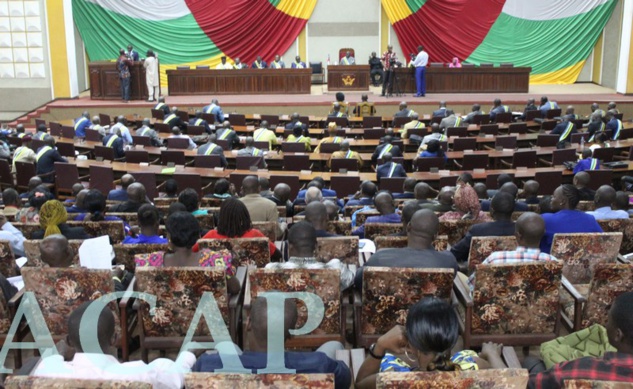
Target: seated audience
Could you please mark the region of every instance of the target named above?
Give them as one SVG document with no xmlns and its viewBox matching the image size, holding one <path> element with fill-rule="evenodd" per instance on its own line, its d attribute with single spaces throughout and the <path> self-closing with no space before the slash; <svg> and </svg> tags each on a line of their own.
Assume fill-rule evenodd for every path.
<svg viewBox="0 0 633 389">
<path fill-rule="evenodd" d="M 159 197 L 163 198 L 169 198 L 176 199 L 178 196 L 178 184 L 176 180 L 172 179 L 167 179 L 164 184 L 163 189 L 164 189 L 164 193 Z"/>
<path fill-rule="evenodd" d="M 295 328 L 298 314 L 295 300 L 289 299 L 285 300 L 284 312 L 269 312 L 273 316 L 268 318 L 267 301 L 263 296 L 253 299 L 250 312 L 246 325 L 247 333 L 243 336 L 248 337 L 249 350 L 241 353 L 239 357 L 242 365 L 254 374 L 268 365 L 268 325 L 269 321 L 276 326 L 284 327 L 284 341 L 290 338 L 290 330 Z M 284 352 L 284 367 L 295 370 L 297 374 L 314 374 L 318 373 L 334 375 L 335 389 L 346 389 L 350 387 L 352 382 L 352 376 L 350 370 L 344 362 L 335 359 L 336 350 L 341 350 L 345 347 L 340 342 L 326 342 L 314 352 Z M 214 372 L 223 368 L 223 363 L 219 354 L 204 353 L 191 369 L 195 372 Z"/>
<path fill-rule="evenodd" d="M 244 139 L 244 145 L 245 147 L 237 151 L 237 156 L 258 157 L 259 164 L 257 166 L 260 168 L 266 168 L 267 164 L 265 160 L 266 151 L 259 149 L 254 146 L 254 139 L 249 136 Z"/>
<path fill-rule="evenodd" d="M 388 235 L 391 236 L 396 236 L 407 237 L 407 228 L 412 217 L 415 212 L 422 209 L 421 204 L 416 201 L 409 201 L 404 204 L 402 211 L 402 224 L 403 228 L 401 232 Z"/>
<path fill-rule="evenodd" d="M 168 243 L 168 240 L 159 235 L 160 217 L 157 208 L 150 204 L 144 204 L 139 209 L 137 213 L 140 232 L 137 237 L 128 236 L 123 240 L 122 244 L 161 244 Z"/>
<path fill-rule="evenodd" d="M 490 214 L 493 220 L 489 222 L 474 224 L 460 241 L 451 248 L 451 252 L 460 263 L 465 263 L 468 259 L 471 242 L 473 236 L 510 236 L 515 234 L 515 224 L 511 219 L 513 211 L 514 200 L 510 194 L 501 192 L 494 196 L 490 206 Z"/>
<path fill-rule="evenodd" d="M 371 160 L 372 165 L 375 166 L 381 158 L 383 158 L 385 154 L 390 153 L 394 157 L 402 157 L 402 152 L 399 146 L 392 144 L 393 136 L 389 135 L 385 135 L 382 144 L 378 145 L 372 155 Z"/>
<path fill-rule="evenodd" d="M 409 308 L 405 326 L 397 325 L 370 346 L 368 355 L 358 371 L 355 388 L 376 388 L 376 375 L 381 372 L 442 371 L 477 370 L 481 368 L 506 368 L 500 356 L 501 345 L 492 343 L 483 343 L 482 352 L 478 355 L 470 350 L 460 351 L 450 358 L 448 355 L 456 345 L 459 335 L 459 317 L 453 308 L 446 302 L 433 298 L 424 298 Z"/>
<path fill-rule="evenodd" d="M 113 156 L 115 160 L 120 160 L 125 158 L 124 141 L 121 134 L 121 130 L 117 129 L 114 133 L 107 134 L 102 141 L 103 146 L 113 149 Z"/>
<path fill-rule="evenodd" d="M 361 183 L 359 191 L 355 193 L 353 197 L 346 203 L 345 207 L 352 206 L 357 206 L 362 205 L 369 206 L 373 206 L 374 202 L 374 197 L 377 191 L 377 187 L 372 181 L 366 180 Z"/>
<path fill-rule="evenodd" d="M 501 188 L 504 184 L 511 182 L 513 182 L 513 176 L 509 174 L 505 173 L 502 173 L 497 176 L 497 188 Z M 498 189 L 488 189 L 488 197 L 491 198 L 498 192 Z"/>
<path fill-rule="evenodd" d="M 518 195 L 525 200 L 522 201 L 526 204 L 539 204 L 540 200 L 538 196 L 540 185 L 537 180 L 527 180 L 523 186 L 523 190 Z"/>
<path fill-rule="evenodd" d="M 211 230 L 204 235 L 201 239 L 217 239 L 240 238 L 248 238 L 267 237 L 260 231 L 253 228 L 249 212 L 245 205 L 241 201 L 236 198 L 229 198 L 221 203 L 218 222 L 216 229 Z M 271 257 L 279 255 L 273 242 L 269 242 L 270 253 Z M 199 247 L 197 243 L 193 245 L 192 252 L 199 252 Z"/>
<path fill-rule="evenodd" d="M 185 205 L 177 201 L 170 204 L 168 209 L 168 213 L 167 215 L 168 217 L 177 212 L 187 212 Z"/>
<path fill-rule="evenodd" d="M 119 189 L 113 189 L 108 193 L 107 200 L 114 201 L 124 201 L 128 200 L 127 188 L 135 181 L 134 177 L 130 174 L 125 174 L 120 178 L 121 188 Z"/>
<path fill-rule="evenodd" d="M 341 143 L 340 150 L 332 153 L 327 163 L 328 168 L 331 168 L 331 164 L 333 159 L 354 159 L 357 161 L 357 165 L 358 169 L 361 169 L 363 165 L 363 160 L 361 156 L 358 152 L 351 150 L 350 147 L 349 141 L 345 140 Z"/>
<path fill-rule="evenodd" d="M 197 146 L 195 142 L 187 135 L 182 133 L 182 131 L 179 127 L 175 126 L 172 128 L 172 132 L 169 138 L 187 139 L 188 141 L 188 145 L 187 149 L 189 150 L 193 150 L 197 148 Z"/>
<path fill-rule="evenodd" d="M 612 208 L 616 201 L 616 191 L 611 185 L 602 185 L 596 192 L 595 199 L 596 209 L 585 213 L 594 216 L 596 220 L 613 219 L 628 219 L 629 215 L 627 211 L 621 210 L 613 210 Z"/>
<path fill-rule="evenodd" d="M 545 222 L 545 234 L 542 239 L 540 247 L 542 252 L 550 253 L 553 238 L 555 233 L 567 233 L 604 232 L 594 217 L 576 209 L 580 198 L 579 190 L 572 185 L 565 184 L 560 186 L 555 190 L 551 200 L 551 206 L 554 213 L 542 215 Z"/>
<path fill-rule="evenodd" d="M 424 182 L 420 182 L 415 184 L 414 191 L 414 198 L 419 205 L 431 203 L 430 197 L 432 192 L 437 192 L 439 195 L 439 192 L 435 191 L 431 186 Z M 452 200 L 451 203 L 452 205 Z"/>
<path fill-rule="evenodd" d="M 497 193 L 507 193 L 511 195 L 514 201 L 514 211 L 519 212 L 525 212 L 529 210 L 528 205 L 522 202 L 517 202 L 516 199 L 518 195 L 519 190 L 517 186 L 512 182 L 507 182 L 500 187 Z M 489 212 L 491 201 L 489 200 L 481 201 L 481 210 L 485 212 Z"/>
<path fill-rule="evenodd" d="M 209 213 L 205 210 L 199 209 L 199 199 L 198 194 L 196 190 L 191 188 L 186 188 L 179 194 L 178 198 L 178 202 L 182 203 L 186 208 L 187 212 L 190 212 L 193 216 L 200 215 L 205 215 Z"/>
<path fill-rule="evenodd" d="M 71 188 L 72 192 L 72 196 L 65 199 L 64 203 L 71 203 L 75 201 L 76 197 L 81 190 L 85 189 L 83 185 L 84 184 L 78 183 L 73 184 Z"/>
<path fill-rule="evenodd" d="M 76 195 L 75 202 L 72 206 L 67 207 L 66 209 L 68 213 L 85 213 L 86 211 L 85 205 L 84 202 L 85 198 L 88 193 L 89 189 L 83 189 Z"/>
<path fill-rule="evenodd" d="M 300 143 L 304 143 L 306 152 L 311 152 L 311 138 L 303 135 L 303 128 L 299 123 L 293 127 L 293 133 L 287 137 L 286 142 Z"/>
<path fill-rule="evenodd" d="M 18 192 L 12 188 L 6 188 L 2 193 L 2 200 L 4 207 L 2 211 L 2 215 L 12 220 L 20 211 L 21 203 Z"/>
<path fill-rule="evenodd" d="M 55 138 L 49 135 L 44 137 L 44 145 L 37 150 L 36 161 L 36 174 L 41 177 L 42 181 L 46 183 L 55 183 L 54 172 L 54 163 L 59 162 L 68 163 L 67 159 L 61 156 L 61 155 L 55 146 Z"/>
<path fill-rule="evenodd" d="M 545 223 L 542 217 L 536 213 L 526 212 L 519 217 L 516 223 L 516 229 L 514 234 L 517 240 L 517 249 L 509 251 L 498 251 L 491 254 L 481 263 L 481 265 L 518 263 L 538 261 L 556 261 L 556 258 L 540 250 L 540 243 L 545 231 Z M 475 284 L 475 273 L 467 280 L 472 292 Z"/>
<path fill-rule="evenodd" d="M 415 188 L 417 184 L 417 180 L 413 178 L 406 178 L 403 184 L 403 192 L 401 193 L 394 193 L 392 194 L 394 199 L 414 199 L 415 197 Z M 406 172 L 405 175 L 406 177 Z"/>
<path fill-rule="evenodd" d="M 454 205 L 455 211 L 450 211 L 443 214 L 440 218 L 441 221 L 454 220 L 463 220 L 467 219 L 471 220 L 490 221 L 489 217 L 485 213 L 481 211 L 481 205 L 477 194 L 471 186 L 467 184 L 460 184 L 459 181 L 454 197 Z"/>
<path fill-rule="evenodd" d="M 69 227 L 66 223 L 68 216 L 67 212 L 62 203 L 57 200 L 50 200 L 43 204 L 39 212 L 39 223 L 42 229 L 32 233 L 32 239 L 42 239 L 50 235 L 59 234 L 63 235 L 68 239 L 88 239 L 92 237 L 87 234 L 82 226 Z"/>
<path fill-rule="evenodd" d="M 382 192 L 377 194 L 374 201 L 376 208 L 380 214 L 380 216 L 371 216 L 366 219 L 365 224 L 370 223 L 401 223 L 401 216 L 396 211 L 392 196 L 387 192 Z M 360 240 L 364 238 L 365 225 L 363 224 L 353 231 L 352 230 L 352 235 L 359 236 Z"/>
<path fill-rule="evenodd" d="M 99 190 L 93 189 L 89 189 L 84 197 L 83 204 L 86 212 L 78 214 L 74 218 L 75 221 L 118 221 L 123 220 L 116 216 L 106 215 L 106 198 Z"/>
<path fill-rule="evenodd" d="M 320 153 L 320 149 L 322 144 L 329 143 L 340 143 L 343 141 L 344 137 L 337 136 L 338 129 L 336 122 L 329 122 L 328 125 L 327 132 L 328 136 L 320 140 L 317 146 L 314 151 L 314 153 Z"/>
<path fill-rule="evenodd" d="M 337 269 L 340 271 L 341 283 L 341 290 L 344 290 L 351 286 L 354 280 L 354 274 L 347 266 L 338 259 L 334 258 L 325 263 L 319 261 L 315 256 L 317 241 L 317 236 L 316 229 L 308 222 L 302 221 L 294 224 L 289 230 L 288 235 L 288 251 L 289 257 L 287 261 L 282 263 L 268 263 L 265 268 L 270 269 L 292 269 L 296 268 L 319 269 Z"/>
<path fill-rule="evenodd" d="M 423 209 L 428 209 L 434 212 L 443 213 L 449 212 L 453 209 L 453 205 L 455 193 L 454 187 L 445 186 L 441 189 L 437 197 L 437 201 L 422 201 L 418 198 L 418 203 L 420 203 Z M 418 197 L 416 194 L 416 200 Z M 424 197 L 428 199 L 428 196 Z"/>
<path fill-rule="evenodd" d="M 335 221 L 339 220 L 339 213 L 340 209 L 338 205 L 332 201 L 330 200 L 324 200 L 323 203 L 326 206 L 328 218 L 329 221 Z"/>
<path fill-rule="evenodd" d="M 630 215 L 632 215 L 633 213 L 633 209 L 630 209 L 630 200 L 629 196 L 626 192 L 620 191 L 619 190 L 616 194 L 616 199 L 614 204 L 614 208 L 617 210 L 622 210 L 626 212 Z"/>
<path fill-rule="evenodd" d="M 25 256 L 24 248 L 23 243 L 25 238 L 22 232 L 16 228 L 9 222 L 7 220 L 5 216 L 0 215 L 0 240 L 7 240 L 16 258 L 20 257 Z"/>
<path fill-rule="evenodd" d="M 475 184 L 473 187 L 478 196 L 478 197 L 481 201 L 489 199 L 486 185 L 480 182 Z"/>
<path fill-rule="evenodd" d="M 145 187 L 140 183 L 136 182 L 131 184 L 127 188 L 127 200 L 121 203 L 111 206 L 109 212 L 115 212 L 122 213 L 137 212 L 141 205 L 145 204 L 147 202 L 146 193 Z"/>
<path fill-rule="evenodd" d="M 370 266 L 389 267 L 434 268 L 449 268 L 453 269 L 457 272 L 458 266 L 454 256 L 449 251 L 441 252 L 436 251 L 433 246 L 433 241 L 438 232 L 439 224 L 438 217 L 430 210 L 423 209 L 416 212 L 413 216 L 407 228 L 408 244 L 406 248 L 389 248 L 380 250 L 373 254 L 367 262 L 361 267 L 357 271 L 354 282 L 355 287 L 360 290 L 362 286 L 362 277 L 363 269 Z"/>
<path fill-rule="evenodd" d="M 245 205 L 252 221 L 261 222 L 277 222 L 277 231 L 276 236 L 280 238 L 285 228 L 285 223 L 283 223 L 283 229 L 279 222 L 279 218 L 276 204 L 270 200 L 265 198 L 260 195 L 259 184 L 258 180 L 256 176 L 248 176 L 243 179 L 241 191 L 243 195 L 239 200 L 243 202 Z"/>
<path fill-rule="evenodd" d="M 217 139 L 216 134 L 212 134 L 208 136 L 208 141 L 197 149 L 197 155 L 215 155 L 219 156 L 220 160 L 220 166 L 225 167 L 229 165 L 224 154 L 223 148 L 216 143 Z"/>
<path fill-rule="evenodd" d="M 39 212 L 43 204 L 48 201 L 54 199 L 54 195 L 49 191 L 47 187 L 42 185 L 34 189 L 30 194 L 28 204 L 24 207 L 16 214 L 14 219 L 18 222 L 25 223 L 39 223 Z"/>
<path fill-rule="evenodd" d="M 36 188 L 40 186 L 43 186 L 43 182 L 41 178 L 39 176 L 35 176 L 30 178 L 27 186 L 28 188 L 27 192 L 22 193 L 19 195 L 20 199 L 28 199 Z"/>
<path fill-rule="evenodd" d="M 321 202 L 312 202 L 306 206 L 304 213 L 305 217 L 305 221 L 311 224 L 315 228 L 317 237 L 334 237 L 338 236 L 327 231 L 328 221 L 328 214 L 326 205 Z"/>
<path fill-rule="evenodd" d="M 136 267 L 150 266 L 155 267 L 220 267 L 226 269 L 227 287 L 230 294 L 238 294 L 240 287 L 239 283 L 235 276 L 236 270 L 232 262 L 232 256 L 228 250 L 221 250 L 217 251 L 206 249 L 196 251 L 192 249 L 200 236 L 200 226 L 196 218 L 188 212 L 177 212 L 167 217 L 166 226 L 169 247 L 169 251 L 160 251 L 141 256 L 135 257 Z"/>
<path fill-rule="evenodd" d="M 259 186 L 260 190 L 260 195 L 263 197 L 268 197 L 272 195 L 273 194 L 270 188 L 270 182 L 268 178 L 264 177 L 258 177 Z"/>
<path fill-rule="evenodd" d="M 114 315 L 109 307 L 105 307 L 97 317 L 83 317 L 91 302 L 85 302 L 72 312 L 68 318 L 68 335 L 66 339 L 67 347 L 75 349 L 71 361 L 64 361 L 64 355 L 52 355 L 42 359 L 35 367 L 32 375 L 40 377 L 83 379 L 121 380 L 128 380 L 149 383 L 155 388 L 176 389 L 183 387 L 184 383 L 184 375 L 189 372 L 196 361 L 195 355 L 188 351 L 180 352 L 175 362 L 164 358 L 159 358 L 146 365 L 143 361 L 135 361 L 120 363 L 116 357 L 116 340 L 115 331 L 116 323 Z M 87 324 L 96 330 L 98 344 L 104 354 L 84 353 L 80 332 L 80 327 Z"/>
<path fill-rule="evenodd" d="M 320 189 L 323 197 L 337 198 L 337 193 L 333 190 L 325 187 L 325 182 L 321 176 L 313 178 L 308 184 L 306 189 L 303 189 L 298 192 L 297 197 L 293 202 L 293 205 L 305 205 L 305 197 L 307 190 L 311 187 L 315 186 Z M 340 207 L 343 207 L 343 203 L 341 199 L 336 201 L 339 202 Z"/>
<path fill-rule="evenodd" d="M 278 206 L 286 206 L 286 216 L 289 217 L 293 216 L 293 203 L 289 200 L 291 192 L 290 186 L 284 183 L 278 183 L 275 187 L 269 196 L 264 196 L 268 199 L 274 202 Z"/>
<path fill-rule="evenodd" d="M 213 193 L 205 195 L 204 197 L 211 198 L 215 198 L 224 200 L 231 197 L 235 196 L 235 189 L 234 185 L 230 183 L 227 179 L 221 178 L 215 182 L 213 189 Z"/>
<path fill-rule="evenodd" d="M 431 139 L 426 145 L 426 150 L 422 151 L 416 158 L 443 157 L 447 161 L 447 157 L 442 148 L 440 141 L 435 139 Z"/>
<path fill-rule="evenodd" d="M 574 175 L 573 184 L 579 192 L 579 201 L 594 201 L 595 195 L 595 191 L 589 188 L 588 186 L 590 182 L 591 177 L 588 173 L 583 171 L 578 173 Z"/>
</svg>

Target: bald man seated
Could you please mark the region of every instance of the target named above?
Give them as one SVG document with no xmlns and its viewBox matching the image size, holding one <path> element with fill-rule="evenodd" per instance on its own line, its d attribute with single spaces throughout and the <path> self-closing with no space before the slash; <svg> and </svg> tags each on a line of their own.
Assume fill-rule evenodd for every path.
<svg viewBox="0 0 633 389">
<path fill-rule="evenodd" d="M 590 188 L 588 186 L 591 180 L 590 175 L 585 171 L 583 171 L 575 174 L 573 180 L 573 184 L 579 192 L 580 201 L 594 201 L 595 195 L 596 192 Z"/>
<path fill-rule="evenodd" d="M 594 201 L 596 205 L 596 210 L 587 212 L 586 213 L 594 216 L 596 220 L 615 219 L 628 219 L 629 215 L 627 211 L 621 210 L 614 210 L 613 208 L 616 202 L 617 191 L 612 186 L 608 185 L 602 185 L 596 192 Z"/>
<path fill-rule="evenodd" d="M 354 284 L 357 289 L 361 290 L 362 286 L 363 272 L 364 268 L 374 266 L 381 267 L 426 268 L 449 268 L 457 272 L 458 266 L 454 256 L 449 251 L 437 252 L 433 246 L 433 241 L 438 232 L 439 224 L 438 216 L 432 211 L 424 209 L 415 212 L 410 222 L 407 227 L 408 244 L 406 248 L 391 248 L 379 250 L 361 267 L 358 270 L 355 277 Z"/>
<path fill-rule="evenodd" d="M 334 237 L 338 236 L 327 231 L 328 223 L 328 212 L 327 208 L 325 204 L 321 202 L 312 202 L 306 206 L 304 213 L 305 217 L 305 221 L 311 224 L 315 228 L 317 237 Z"/>
<path fill-rule="evenodd" d="M 380 216 L 372 216 L 367 218 L 364 224 L 352 231 L 352 235 L 359 236 L 360 239 L 364 239 L 365 224 L 372 223 L 401 223 L 401 216 L 396 211 L 393 199 L 390 193 L 386 192 L 380 192 L 375 196 L 374 202 L 376 209 L 380 214 Z"/>
<path fill-rule="evenodd" d="M 539 261 L 556 261 L 556 258 L 546 253 L 540 251 L 540 243 L 545 231 L 545 222 L 541 216 L 532 212 L 526 212 L 520 216 L 515 225 L 515 236 L 517 240 L 517 249 L 510 251 L 500 251 L 490 254 L 482 263 L 481 265 L 498 264 L 521 263 Z M 475 273 L 473 273 L 468 280 L 472 292 L 475 284 Z"/>
<path fill-rule="evenodd" d="M 121 203 L 112 206 L 109 210 L 110 212 L 127 213 L 137 213 L 140 207 L 147 202 L 146 195 L 146 191 L 144 185 L 136 182 L 131 184 L 127 187 L 127 191 L 128 199 Z"/>
<path fill-rule="evenodd" d="M 135 182 L 135 178 L 130 174 L 125 174 L 120 178 L 121 188 L 119 189 L 113 189 L 108 193 L 107 200 L 116 201 L 124 201 L 128 200 L 127 189 L 131 184 Z"/>
<path fill-rule="evenodd" d="M 278 206 L 286 206 L 286 217 L 293 217 L 293 204 L 289 199 L 291 194 L 291 190 L 290 186 L 284 183 L 278 183 L 275 187 L 271 195 L 264 195 L 265 198 L 270 200 L 274 202 Z"/>
<path fill-rule="evenodd" d="M 538 196 L 540 185 L 537 181 L 533 180 L 529 180 L 524 183 L 522 191 L 520 191 L 519 196 L 525 200 L 522 201 L 526 204 L 539 204 L 540 200 Z"/>
</svg>

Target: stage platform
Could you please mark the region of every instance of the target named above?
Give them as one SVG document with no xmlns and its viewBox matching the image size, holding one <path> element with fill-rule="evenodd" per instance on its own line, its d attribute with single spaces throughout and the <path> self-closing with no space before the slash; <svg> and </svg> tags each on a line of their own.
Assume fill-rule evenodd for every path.
<svg viewBox="0 0 633 389">
<path fill-rule="evenodd" d="M 411 109 L 421 113 L 431 113 L 441 101 L 446 101 L 449 107 L 462 115 L 470 112 L 472 104 L 479 103 L 485 111 L 489 111 L 495 98 L 499 98 L 514 111 L 522 111 L 528 98 L 534 98 L 538 102 L 541 96 L 546 95 L 551 100 L 558 102 L 563 109 L 570 104 L 575 106 L 577 115 L 589 115 L 591 103 L 596 102 L 604 109 L 609 101 L 615 101 L 625 120 L 630 120 L 633 116 L 633 96 L 618 94 L 615 90 L 589 83 L 581 83 L 569 85 L 530 85 L 530 93 L 478 94 L 428 94 L 424 97 L 415 97 L 409 93 L 402 96 L 380 97 L 381 88 L 371 87 L 369 92 L 345 92 L 346 100 L 354 105 L 361 101 L 361 94 L 368 93 L 370 102 L 375 102 L 378 115 L 391 116 L 396 112 L 401 101 L 406 101 Z M 194 110 L 210 103 L 211 98 L 217 98 L 225 113 L 262 114 L 289 114 L 296 112 L 306 115 L 325 116 L 329 110 L 336 91 L 328 91 L 326 85 L 313 85 L 309 95 L 242 95 L 202 96 L 169 96 L 167 88 L 163 88 L 163 93 L 167 93 L 166 101 L 169 106 L 176 106 L 182 110 Z M 131 101 L 127 103 L 120 100 L 91 100 L 88 91 L 82 93 L 79 98 L 56 100 L 20 118 L 11 124 L 22 123 L 28 126 L 33 125 L 35 119 L 43 119 L 49 122 L 79 117 L 83 111 L 89 111 L 91 115 L 106 113 L 112 116 L 133 114 L 148 115 L 155 103 L 143 101 Z"/>
</svg>

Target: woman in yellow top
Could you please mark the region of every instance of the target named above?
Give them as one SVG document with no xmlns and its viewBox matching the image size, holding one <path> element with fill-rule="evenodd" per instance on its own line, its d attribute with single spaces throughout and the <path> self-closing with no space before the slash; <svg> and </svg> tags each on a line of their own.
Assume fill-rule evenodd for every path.
<svg viewBox="0 0 633 389">
<path fill-rule="evenodd" d="M 311 139 L 308 137 L 303 135 L 303 129 L 301 125 L 296 125 L 293 129 L 293 134 L 289 135 L 286 140 L 288 142 L 300 142 L 305 144 L 305 148 L 307 152 L 311 152 Z"/>
</svg>

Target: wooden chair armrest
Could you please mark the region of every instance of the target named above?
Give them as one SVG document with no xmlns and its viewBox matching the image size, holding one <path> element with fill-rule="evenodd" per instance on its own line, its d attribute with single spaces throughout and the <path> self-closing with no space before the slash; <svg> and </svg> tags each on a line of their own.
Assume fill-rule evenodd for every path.
<svg viewBox="0 0 633 389">
<path fill-rule="evenodd" d="M 78 155 L 89 155 L 92 151 L 93 150 L 89 150 L 84 152 L 79 152 Z"/>
<path fill-rule="evenodd" d="M 17 307 L 18 307 L 24 294 L 25 290 L 26 289 L 22 288 L 7 302 L 9 309 L 11 313 L 11 317 L 14 317 L 15 312 L 17 311 Z"/>
<path fill-rule="evenodd" d="M 544 165 L 549 167 L 553 166 L 553 162 L 551 161 L 546 160 L 541 158 L 539 158 L 538 161 L 539 164 Z"/>
<path fill-rule="evenodd" d="M 120 158 L 116 158 L 112 161 L 121 162 L 125 162 L 126 158 L 124 157 Z"/>
<path fill-rule="evenodd" d="M 201 190 L 203 194 L 204 195 L 212 192 L 214 188 L 214 182 L 212 182 L 201 188 Z"/>
<path fill-rule="evenodd" d="M 165 181 L 160 184 L 156 186 L 156 188 L 158 191 L 162 190 L 165 185 L 166 181 Z"/>
<path fill-rule="evenodd" d="M 483 145 L 484 149 L 485 150 L 489 150 L 494 151 L 495 149 L 495 148 L 488 145 L 483 144 L 485 145 Z"/>
<path fill-rule="evenodd" d="M 617 261 L 624 264 L 629 264 L 631 263 L 629 259 L 625 258 L 623 255 L 619 254 L 618 253 Z"/>
<path fill-rule="evenodd" d="M 118 180 L 114 180 L 113 183 L 115 186 L 121 184 L 121 179 L 116 179 Z"/>
<path fill-rule="evenodd" d="M 628 156 L 618 155 L 614 155 L 613 158 L 614 160 L 623 161 L 628 160 L 629 158 Z"/>
<path fill-rule="evenodd" d="M 131 300 L 135 299 L 134 298 L 130 296 L 124 296 L 119 302 L 119 307 L 121 310 L 126 309 Z M 128 286 L 128 287 L 125 292 L 133 292 L 135 288 L 136 279 L 134 276 L 133 278 Z"/>
<path fill-rule="evenodd" d="M 575 301 L 576 302 L 580 302 L 582 303 L 586 302 L 586 298 L 580 294 L 570 281 L 563 276 L 561 282 L 561 283 L 563 287 L 572 297 Z"/>
<path fill-rule="evenodd" d="M 454 290 L 457 298 L 464 306 L 469 307 L 473 307 L 473 300 L 471 295 L 469 286 L 463 282 L 459 276 L 454 277 Z"/>
<path fill-rule="evenodd" d="M 508 368 L 512 368 L 521 369 L 522 367 L 517 355 L 516 352 L 513 347 L 503 347 L 502 352 L 502 357 L 508 367 Z"/>
<path fill-rule="evenodd" d="M 55 175 L 56 172 L 55 171 L 51 171 L 51 172 L 41 174 L 37 174 L 38 177 L 45 177 L 53 175 Z"/>
</svg>

